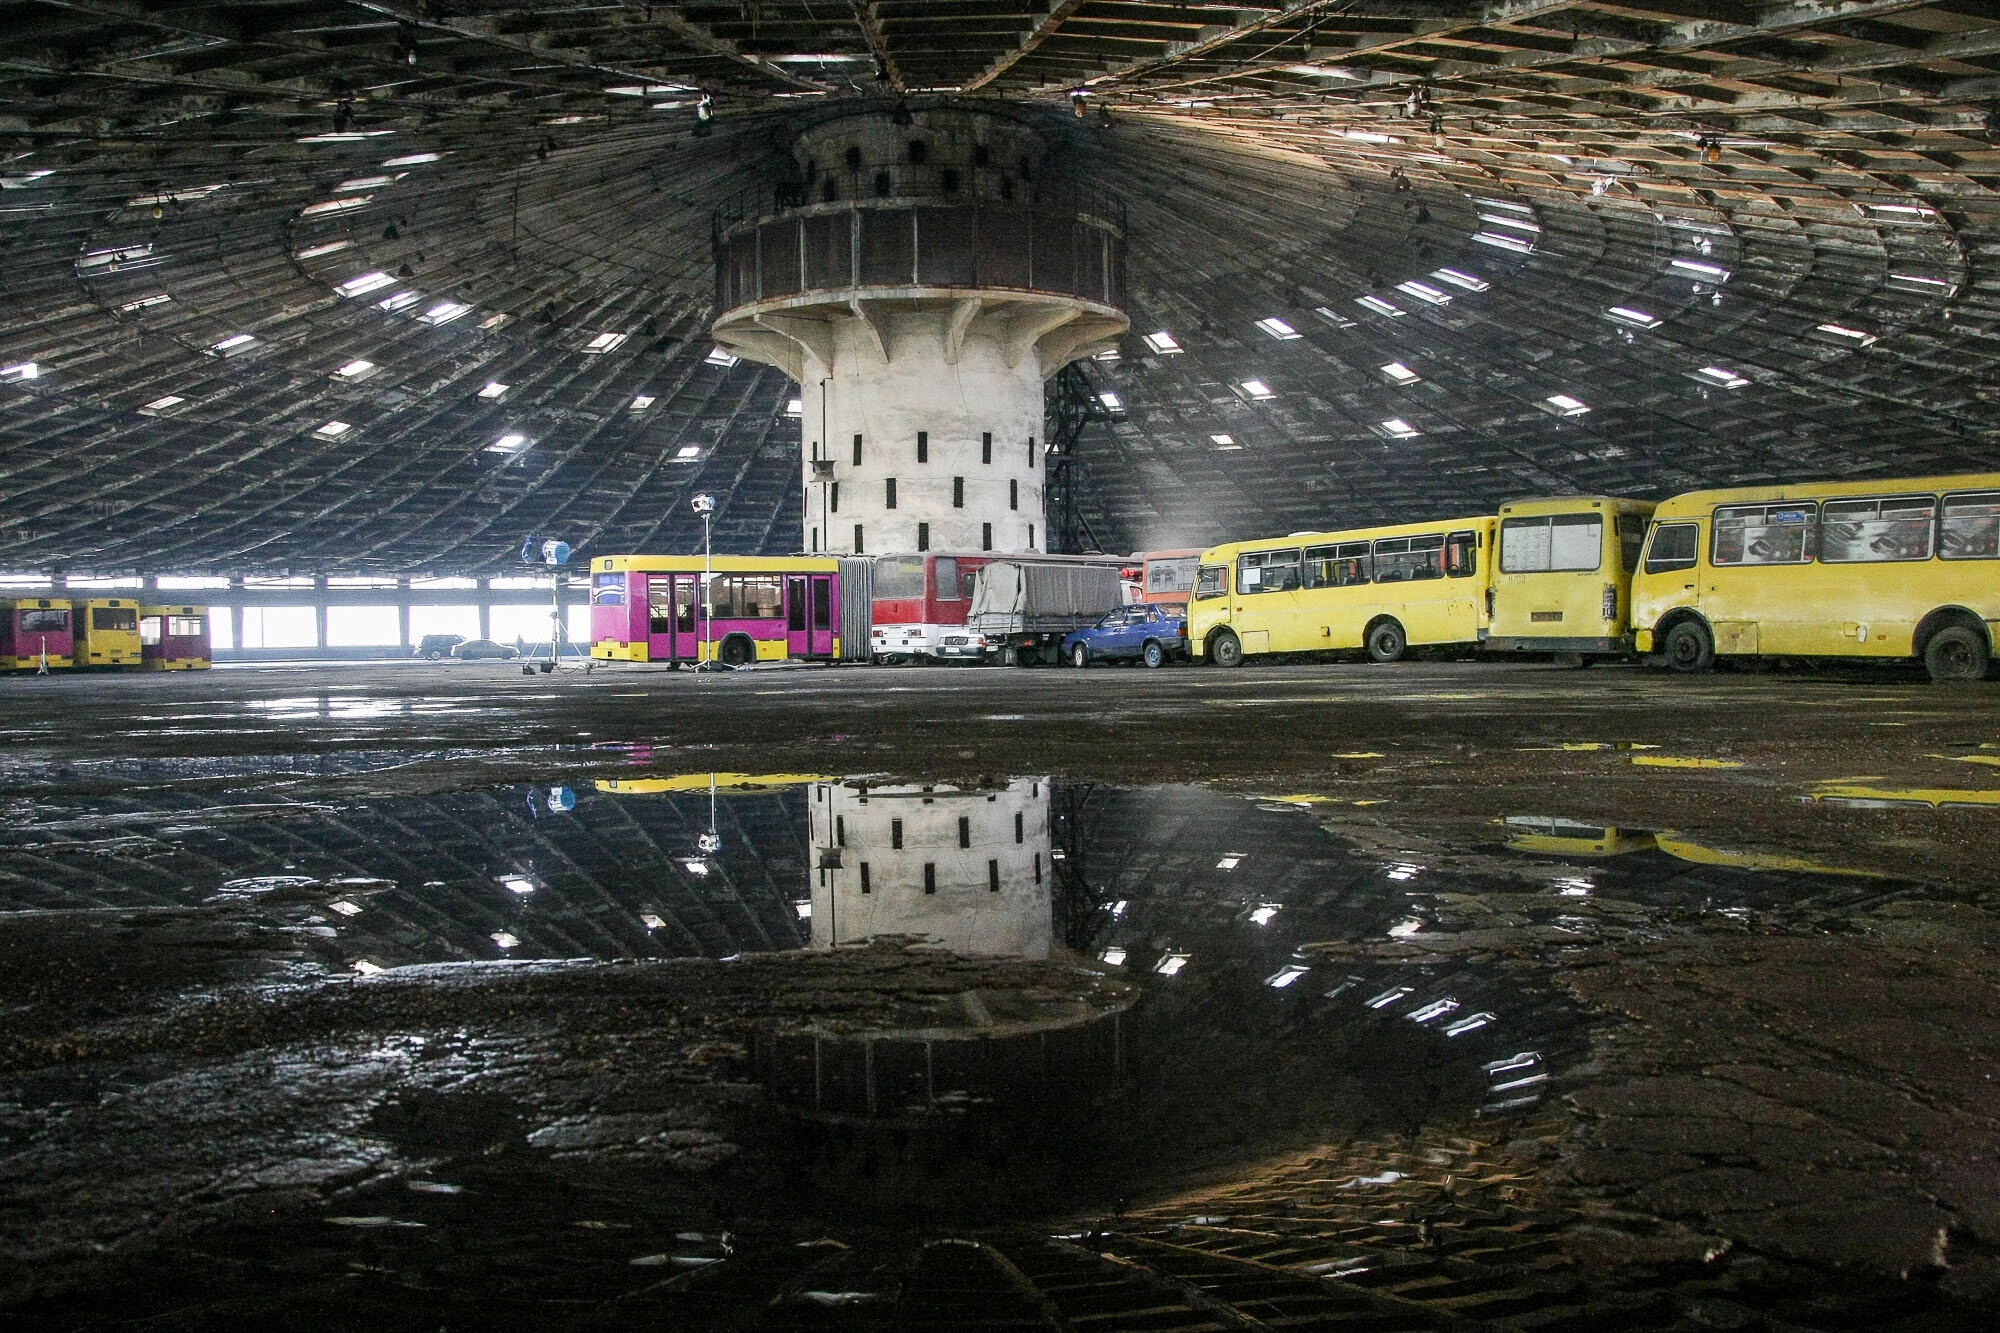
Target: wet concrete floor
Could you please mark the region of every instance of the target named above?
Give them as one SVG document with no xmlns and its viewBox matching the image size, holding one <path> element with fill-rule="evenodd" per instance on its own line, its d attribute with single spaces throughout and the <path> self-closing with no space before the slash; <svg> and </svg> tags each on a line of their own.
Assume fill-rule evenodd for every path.
<svg viewBox="0 0 2000 1333">
<path fill-rule="evenodd" d="M 1220 669 L 761 669 L 709 677 L 626 668 L 530 677 L 498 664 L 240 669 L 174 676 L 0 680 L 0 1314 L 46 1327 L 1260 1328 L 1987 1327 L 2000 1303 L 2000 961 L 2000 687 L 1944 689 L 1897 671 L 1714 675 L 1445 662 Z"/>
</svg>

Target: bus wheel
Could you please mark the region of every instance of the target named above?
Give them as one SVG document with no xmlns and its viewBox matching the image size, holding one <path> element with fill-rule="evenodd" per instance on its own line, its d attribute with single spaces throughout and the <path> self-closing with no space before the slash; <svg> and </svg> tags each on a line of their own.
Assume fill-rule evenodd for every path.
<svg viewBox="0 0 2000 1333">
<path fill-rule="evenodd" d="M 1689 620 L 1676 625 L 1666 634 L 1663 646 L 1663 655 L 1669 667 L 1680 672 L 1689 673 L 1708 669 L 1714 662 L 1713 642 L 1707 629 L 1699 623 Z"/>
<path fill-rule="evenodd" d="M 751 659 L 751 651 L 748 644 L 736 637 L 725 641 L 721 650 L 721 662 L 732 667 L 746 665 Z"/>
<path fill-rule="evenodd" d="M 1989 663 L 1989 651 L 1982 635 L 1963 625 L 1953 625 L 1939 631 L 1931 637 L 1924 651 L 1924 664 L 1933 682 L 1949 682 L 1977 680 L 1985 676 Z"/>
<path fill-rule="evenodd" d="M 1398 661 L 1404 656 L 1407 646 L 1406 634 L 1402 626 L 1394 620 L 1385 620 L 1370 628 L 1365 642 L 1370 659 L 1381 664 Z"/>
<path fill-rule="evenodd" d="M 1220 632 L 1210 644 L 1210 656 L 1216 666 L 1232 668 L 1242 665 L 1244 658 L 1244 653 L 1239 639 L 1231 632 L 1226 630 Z"/>
<path fill-rule="evenodd" d="M 1167 657 L 1163 646 L 1155 639 L 1146 643 L 1143 648 L 1142 659 L 1147 668 L 1158 668 L 1164 665 Z"/>
<path fill-rule="evenodd" d="M 1080 642 L 1072 646 L 1071 655 L 1071 663 L 1073 667 L 1080 669 L 1087 667 L 1089 660 L 1088 648 Z"/>
</svg>

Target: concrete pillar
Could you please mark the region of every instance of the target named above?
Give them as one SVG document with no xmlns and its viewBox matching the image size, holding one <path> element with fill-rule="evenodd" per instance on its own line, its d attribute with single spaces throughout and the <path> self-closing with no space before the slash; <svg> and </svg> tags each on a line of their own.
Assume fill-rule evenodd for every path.
<svg viewBox="0 0 2000 1333">
<path fill-rule="evenodd" d="M 406 575 L 397 579 L 399 642 L 406 656 L 412 647 L 410 624 L 411 613 L 410 580 Z"/>
<path fill-rule="evenodd" d="M 316 576 L 313 581 L 313 587 L 316 599 L 314 608 L 316 631 L 316 646 L 323 650 L 328 647 L 328 604 L 327 599 L 328 585 L 326 576 Z"/>
<path fill-rule="evenodd" d="M 740 355 L 780 367 L 801 384 L 803 515 L 800 548 L 809 551 L 883 553 L 921 550 L 1027 552 L 1046 546 L 1043 381 L 1069 362 L 1113 345 L 1130 325 L 1121 309 L 1124 232 L 1114 209 L 1045 180 L 1049 157 L 1041 128 L 1013 116 L 940 104 L 909 109 L 867 108 L 822 120 L 801 133 L 793 149 L 802 179 L 775 195 L 768 211 L 727 228 L 718 239 L 721 313 L 716 339 Z"/>
<path fill-rule="evenodd" d="M 483 639 L 491 638 L 491 592 L 489 580 L 483 578 L 476 580 L 476 594 L 478 601 L 478 637 Z"/>
</svg>

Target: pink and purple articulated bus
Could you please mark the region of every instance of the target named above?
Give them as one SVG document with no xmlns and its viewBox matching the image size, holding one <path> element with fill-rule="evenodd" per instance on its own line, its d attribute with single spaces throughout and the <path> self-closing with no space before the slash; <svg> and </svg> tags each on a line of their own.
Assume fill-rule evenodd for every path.
<svg viewBox="0 0 2000 1333">
<path fill-rule="evenodd" d="M 713 661 L 740 667 L 754 662 L 866 660 L 870 650 L 866 560 L 824 556 L 751 557 L 722 555 L 711 558 L 708 596 L 703 596 L 704 556 L 599 556 L 591 565 L 591 654 L 597 659 L 689 665 Z M 860 582 L 860 596 L 843 599 L 843 576 L 849 586 Z"/>
</svg>

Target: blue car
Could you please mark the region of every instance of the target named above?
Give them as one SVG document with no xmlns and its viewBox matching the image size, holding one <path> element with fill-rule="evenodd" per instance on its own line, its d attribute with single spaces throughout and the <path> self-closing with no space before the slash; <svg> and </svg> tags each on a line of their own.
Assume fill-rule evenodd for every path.
<svg viewBox="0 0 2000 1333">
<path fill-rule="evenodd" d="M 1152 668 L 1188 654 L 1185 608 L 1179 606 L 1141 603 L 1121 607 L 1107 614 L 1096 625 L 1070 633 L 1063 641 L 1062 649 L 1065 659 L 1080 669 L 1097 660 L 1137 660 Z"/>
</svg>

